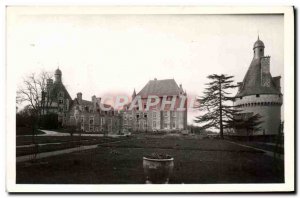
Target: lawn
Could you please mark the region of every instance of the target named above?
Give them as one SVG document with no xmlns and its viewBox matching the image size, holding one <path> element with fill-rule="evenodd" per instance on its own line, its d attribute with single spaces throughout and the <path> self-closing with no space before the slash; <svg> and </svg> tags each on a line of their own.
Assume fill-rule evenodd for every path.
<svg viewBox="0 0 300 198">
<path fill-rule="evenodd" d="M 20 136 L 22 137 L 17 137 L 17 144 L 16 153 L 16 157 L 26 155 L 33 154 L 36 152 L 46 152 L 71 148 L 86 145 L 94 145 L 109 142 L 118 141 L 124 139 L 128 138 L 126 137 L 115 137 L 117 138 L 109 137 L 102 137 L 74 136 L 73 137 L 69 136 L 36 136 L 35 138 L 35 142 L 39 144 L 38 148 L 33 146 L 32 143 L 33 145 L 32 137 L 28 136 Z M 24 146 L 25 144 L 25 147 L 21 147 Z"/>
<path fill-rule="evenodd" d="M 16 133 L 17 137 L 19 135 L 32 135 L 33 131 L 34 130 L 30 127 L 25 127 L 26 126 L 22 127 L 16 127 Z M 45 133 L 39 130 L 36 130 L 35 133 L 38 134 L 43 134 Z"/>
<path fill-rule="evenodd" d="M 277 183 L 284 182 L 283 161 L 276 161 L 262 152 L 230 143 L 226 141 L 218 140 L 203 140 L 184 137 L 150 136 L 136 136 L 121 142 L 102 145 L 95 149 L 41 159 L 34 163 L 28 162 L 24 162 L 17 164 L 17 183 L 44 184 L 141 184 L 145 182 L 142 164 L 142 157 L 153 152 L 166 153 L 174 157 L 174 171 L 169 183 L 179 184 L 184 183 L 188 184 L 197 183 L 201 184 L 208 183 Z"/>
</svg>

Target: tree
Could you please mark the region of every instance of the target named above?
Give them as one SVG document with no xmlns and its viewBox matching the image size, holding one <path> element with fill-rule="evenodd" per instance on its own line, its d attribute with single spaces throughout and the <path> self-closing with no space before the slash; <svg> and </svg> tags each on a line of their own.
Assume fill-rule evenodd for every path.
<svg viewBox="0 0 300 198">
<path fill-rule="evenodd" d="M 226 121 L 226 127 L 229 128 L 233 128 L 239 130 L 246 130 L 247 137 L 249 138 L 250 134 L 250 132 L 261 129 L 260 124 L 264 122 L 260 119 L 263 117 L 258 114 L 253 115 L 253 113 L 241 113 L 238 115 L 236 115 L 234 119 Z"/>
<path fill-rule="evenodd" d="M 18 105 L 19 104 L 25 102 L 29 105 L 27 106 L 30 110 L 33 118 L 34 118 L 32 124 L 32 140 L 35 145 L 35 140 L 36 130 L 37 126 L 40 122 L 41 115 L 45 114 L 45 110 L 50 106 L 51 106 L 52 101 L 52 97 L 49 95 L 48 97 L 47 86 L 47 79 L 51 78 L 52 77 L 49 72 L 42 71 L 38 76 L 34 73 L 30 74 L 30 75 L 23 79 L 23 84 L 18 88 L 17 93 L 16 101 Z"/>
<path fill-rule="evenodd" d="M 26 106 L 16 114 L 16 126 L 19 127 L 32 127 L 33 124 L 35 119 L 34 116 L 34 112 L 32 108 L 30 108 L 32 107 L 28 105 Z"/>
<path fill-rule="evenodd" d="M 49 93 L 47 90 L 47 79 L 49 79 L 53 76 L 48 72 L 42 71 L 38 76 L 34 73 L 31 74 L 25 78 L 24 77 L 23 84 L 18 88 L 17 93 L 17 103 L 20 103 L 27 102 L 37 116 L 40 116 L 41 114 L 45 114 L 45 110 L 52 104 L 53 98 Z"/>
<path fill-rule="evenodd" d="M 203 115 L 197 116 L 194 121 L 197 123 L 202 123 L 201 129 L 214 128 L 219 130 L 221 140 L 224 139 L 223 134 L 223 130 L 225 122 L 226 121 L 234 119 L 234 115 L 239 111 L 232 105 L 227 104 L 234 101 L 234 97 L 230 97 L 228 91 L 229 89 L 233 89 L 237 87 L 237 85 L 233 85 L 233 79 L 232 81 L 233 76 L 230 76 L 222 74 L 220 75 L 214 74 L 207 77 L 211 82 L 207 83 L 207 87 L 204 92 L 204 96 L 197 98 L 195 108 L 202 112 L 204 112 Z"/>
</svg>

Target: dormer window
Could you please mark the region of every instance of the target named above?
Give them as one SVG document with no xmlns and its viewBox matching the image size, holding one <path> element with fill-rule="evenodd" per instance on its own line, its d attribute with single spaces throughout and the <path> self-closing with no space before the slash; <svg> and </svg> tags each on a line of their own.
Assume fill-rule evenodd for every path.
<svg viewBox="0 0 300 198">
<path fill-rule="evenodd" d="M 258 94 L 256 94 L 256 97 L 260 97 L 260 95 Z"/>
</svg>

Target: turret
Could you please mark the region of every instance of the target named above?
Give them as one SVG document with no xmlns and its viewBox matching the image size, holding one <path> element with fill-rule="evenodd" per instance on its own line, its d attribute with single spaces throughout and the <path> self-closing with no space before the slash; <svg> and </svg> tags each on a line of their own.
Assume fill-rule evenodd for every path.
<svg viewBox="0 0 300 198">
<path fill-rule="evenodd" d="M 60 82 L 58 83 L 62 82 L 62 73 L 60 69 L 58 68 L 55 72 L 54 77 L 55 75 L 55 82 Z"/>
<path fill-rule="evenodd" d="M 256 59 L 264 56 L 264 50 L 265 46 L 263 42 L 259 39 L 259 35 L 258 38 L 256 42 L 255 42 L 253 47 L 254 55 L 254 59 Z"/>
</svg>

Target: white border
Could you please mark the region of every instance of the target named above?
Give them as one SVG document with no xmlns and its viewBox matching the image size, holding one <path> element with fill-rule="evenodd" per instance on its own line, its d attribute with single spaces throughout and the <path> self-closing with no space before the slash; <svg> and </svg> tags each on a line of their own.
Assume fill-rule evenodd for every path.
<svg viewBox="0 0 300 198">
<path fill-rule="evenodd" d="M 236 192 L 293 191 L 294 189 L 294 24 L 293 7 L 286 7 L 231 7 L 225 6 L 221 7 L 195 6 L 161 6 L 157 7 L 153 6 L 144 7 L 138 6 L 125 6 L 87 7 L 89 6 L 79 7 L 72 6 L 66 9 L 66 7 L 55 10 L 55 14 L 142 14 L 269 14 L 284 14 L 284 74 L 285 78 L 284 89 L 284 102 L 285 132 L 285 184 L 188 184 L 182 185 L 178 184 L 166 185 L 36 185 L 27 185 L 15 184 L 16 167 L 15 150 L 15 90 L 16 86 L 12 68 L 6 68 L 6 73 L 7 77 L 6 84 L 6 141 L 6 150 L 7 148 L 6 163 L 7 172 L 6 179 L 6 189 L 10 192 Z M 33 14 L 31 13 L 49 14 L 54 12 L 47 7 L 31 7 L 23 11 L 21 7 L 17 8 L 20 14 Z M 20 2 L 13 1 L 10 5 L 20 5 Z M 47 3 L 47 5 L 56 5 L 52 4 Z"/>
</svg>

